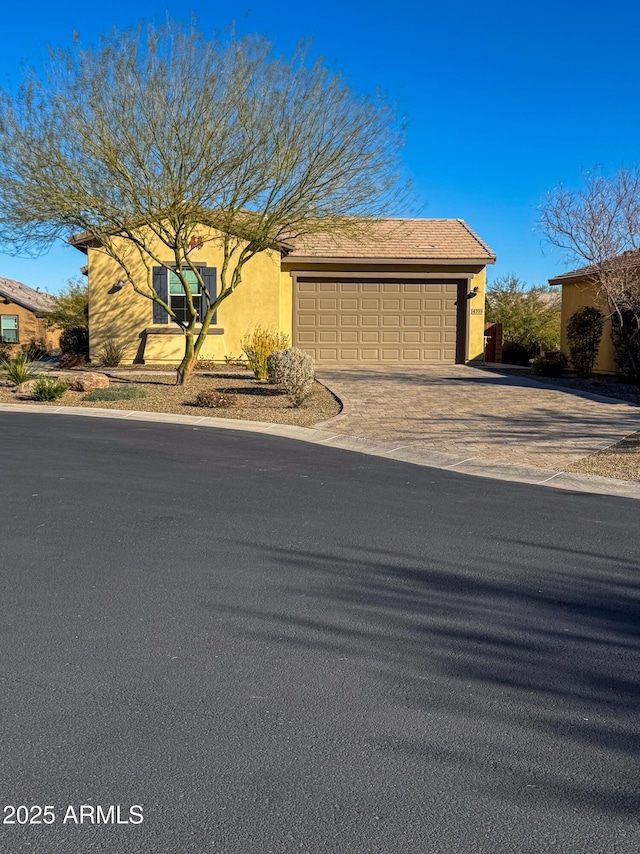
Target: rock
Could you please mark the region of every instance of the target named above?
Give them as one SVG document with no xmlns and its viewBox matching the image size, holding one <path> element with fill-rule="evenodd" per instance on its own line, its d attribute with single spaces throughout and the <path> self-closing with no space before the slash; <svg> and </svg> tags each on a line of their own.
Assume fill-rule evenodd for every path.
<svg viewBox="0 0 640 854">
<path fill-rule="evenodd" d="M 105 388 L 109 387 L 109 379 L 105 374 L 90 372 L 83 372 L 77 373 L 59 373 L 58 378 L 62 381 L 68 384 L 71 390 L 82 392 L 90 392 L 96 389 Z"/>
<path fill-rule="evenodd" d="M 36 379 L 32 379 L 25 382 L 14 388 L 13 390 L 16 395 L 22 398 L 31 398 L 36 381 Z"/>
</svg>

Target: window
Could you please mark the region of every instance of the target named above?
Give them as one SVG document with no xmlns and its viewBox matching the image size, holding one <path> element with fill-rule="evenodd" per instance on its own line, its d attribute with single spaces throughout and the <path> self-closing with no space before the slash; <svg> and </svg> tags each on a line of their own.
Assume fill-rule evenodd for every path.
<svg viewBox="0 0 640 854">
<path fill-rule="evenodd" d="M 169 271 L 169 303 L 178 320 L 185 322 L 189 321 L 187 310 L 187 300 L 182 283 L 174 271 Z M 197 311 L 197 321 L 200 322 L 202 318 L 202 298 L 198 281 L 196 275 L 192 269 L 183 270 L 183 274 L 186 278 L 193 298 L 194 307 Z"/>
<path fill-rule="evenodd" d="M 18 315 L 0 315 L 0 342 L 5 343 L 18 343 Z"/>
<path fill-rule="evenodd" d="M 169 304 L 180 322 L 188 322 L 187 313 L 187 298 L 180 280 L 174 271 L 168 265 L 160 267 L 153 267 L 153 286 L 160 299 Z M 201 322 L 207 307 L 206 297 L 200 291 L 196 275 L 191 269 L 183 270 L 193 296 L 193 303 L 197 313 L 197 322 Z M 202 266 L 197 267 L 211 300 L 215 300 L 217 289 L 217 268 Z M 153 324 L 166 324 L 170 321 L 168 314 L 158 303 L 153 302 Z M 216 312 L 211 319 L 214 326 L 217 322 Z"/>
</svg>

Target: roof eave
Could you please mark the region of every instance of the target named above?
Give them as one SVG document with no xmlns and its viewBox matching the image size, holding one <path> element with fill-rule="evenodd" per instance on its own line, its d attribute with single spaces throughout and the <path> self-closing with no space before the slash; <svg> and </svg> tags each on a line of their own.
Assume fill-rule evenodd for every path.
<svg viewBox="0 0 640 854">
<path fill-rule="evenodd" d="M 67 240 L 68 244 L 82 252 L 86 255 L 88 254 L 88 244 L 92 238 L 87 232 L 71 235 Z"/>
<path fill-rule="evenodd" d="M 0 289 L 0 299 L 7 300 L 29 311 L 36 313 L 41 312 L 47 314 L 47 310 L 29 303 L 28 302 Z"/>
<path fill-rule="evenodd" d="M 449 266 L 484 266 L 496 263 L 496 257 L 468 258 L 454 258 L 422 257 L 385 257 L 363 256 L 350 257 L 344 256 L 306 256 L 289 254 L 282 261 L 288 264 L 334 264 L 338 263 L 351 265 L 360 264 L 403 265 L 427 265 L 432 266 L 436 265 Z"/>
<path fill-rule="evenodd" d="M 552 286 L 561 285 L 573 282 L 573 281 L 582 280 L 593 279 L 595 275 L 594 273 L 590 273 L 584 270 L 579 271 L 573 271 L 548 279 L 548 284 Z"/>
</svg>

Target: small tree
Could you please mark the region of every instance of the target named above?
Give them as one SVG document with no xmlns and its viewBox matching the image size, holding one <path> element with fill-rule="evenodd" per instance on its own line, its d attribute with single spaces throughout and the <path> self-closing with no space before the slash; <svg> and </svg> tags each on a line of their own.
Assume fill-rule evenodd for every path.
<svg viewBox="0 0 640 854">
<path fill-rule="evenodd" d="M 54 306 L 52 310 L 43 315 L 43 319 L 46 325 L 66 331 L 75 327 L 86 326 L 88 319 L 88 285 L 86 280 L 75 278 L 69 280 L 63 289 L 57 294 L 52 296 Z"/>
<path fill-rule="evenodd" d="M 40 251 L 74 231 L 88 234 L 96 251 L 104 252 L 122 266 L 123 278 L 135 292 L 158 304 L 184 333 L 185 353 L 178 370 L 178 383 L 187 382 L 218 306 L 242 283 L 244 266 L 252 257 L 305 233 L 361 230 L 372 217 L 391 212 L 399 198 L 398 153 L 402 140 L 392 111 L 381 97 L 364 98 L 350 89 L 340 75 L 328 71 L 320 61 L 308 64 L 301 49 L 289 60 L 273 57 L 269 43 L 256 37 L 205 40 L 198 32 L 172 24 L 126 32 L 111 31 L 96 49 L 82 48 L 77 40 L 69 50 L 54 51 L 42 77 L 30 72 L 17 92 L 0 94 L 0 239 L 16 251 Z M 153 286 L 153 265 L 174 269 L 185 295 L 186 319 L 181 321 Z M 192 250 L 215 238 L 223 254 L 217 295 L 210 291 L 191 256 Z M 195 276 L 204 301 L 199 318 L 189 279 Z M 144 265 L 146 281 L 134 275 L 134 266 Z"/>
<path fill-rule="evenodd" d="M 570 190 L 561 185 L 549 193 L 541 207 L 540 226 L 550 243 L 566 251 L 568 262 L 587 264 L 581 272 L 607 304 L 612 318 L 612 339 L 618 355 L 618 365 L 627 365 L 627 371 L 640 385 L 640 171 L 634 167 L 620 169 L 611 178 L 604 177 L 597 169 L 582 174 L 582 187 L 578 190 Z"/>
<path fill-rule="evenodd" d="M 584 378 L 591 378 L 603 331 L 605 316 L 596 307 L 584 306 L 573 314 L 570 318 L 567 325 L 567 334 L 571 361 L 578 376 Z"/>
<path fill-rule="evenodd" d="M 528 349 L 554 350 L 558 348 L 560 343 L 560 329 L 561 299 L 559 293 L 543 286 L 530 288 L 514 274 L 508 274 L 489 284 L 486 299 L 486 322 L 502 324 L 503 341 L 520 344 Z"/>
</svg>

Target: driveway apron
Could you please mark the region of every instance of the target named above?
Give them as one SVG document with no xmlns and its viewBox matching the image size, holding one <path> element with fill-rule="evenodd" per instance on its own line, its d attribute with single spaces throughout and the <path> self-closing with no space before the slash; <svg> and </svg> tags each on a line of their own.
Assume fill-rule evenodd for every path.
<svg viewBox="0 0 640 854">
<path fill-rule="evenodd" d="M 463 456 L 467 459 L 487 460 L 558 470 L 581 458 L 603 449 L 640 429 L 640 408 L 612 399 L 565 388 L 555 388 L 526 377 L 516 377 L 460 365 L 433 367 L 386 366 L 382 368 L 321 368 L 316 374 L 344 403 L 342 414 L 319 426 L 346 435 L 397 442 L 399 447 L 415 446 Z"/>
</svg>

